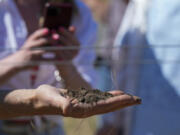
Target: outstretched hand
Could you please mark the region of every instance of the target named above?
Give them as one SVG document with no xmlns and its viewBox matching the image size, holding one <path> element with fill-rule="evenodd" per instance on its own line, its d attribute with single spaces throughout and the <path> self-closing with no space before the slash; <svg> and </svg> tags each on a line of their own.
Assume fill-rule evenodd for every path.
<svg viewBox="0 0 180 135">
<path fill-rule="evenodd" d="M 110 93 L 115 96 L 108 99 L 99 101 L 96 103 L 91 104 L 81 103 L 76 100 L 69 97 L 65 97 L 61 96 L 62 93 L 66 93 L 68 91 L 65 89 L 60 89 L 47 85 L 42 85 L 37 89 L 36 94 L 36 103 L 35 107 L 44 114 L 48 114 L 52 115 L 54 114 L 58 114 L 62 115 L 66 117 L 83 118 L 89 117 L 95 115 L 102 114 L 115 111 L 129 106 L 136 105 L 141 103 L 141 99 L 135 96 L 132 96 L 123 92 L 118 90 L 109 92 Z"/>
</svg>

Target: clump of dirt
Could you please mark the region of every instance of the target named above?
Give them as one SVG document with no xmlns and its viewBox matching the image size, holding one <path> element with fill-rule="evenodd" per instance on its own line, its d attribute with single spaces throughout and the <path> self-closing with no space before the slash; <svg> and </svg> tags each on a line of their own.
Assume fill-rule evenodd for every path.
<svg viewBox="0 0 180 135">
<path fill-rule="evenodd" d="M 84 103 L 88 103 L 86 104 L 97 102 L 101 100 L 105 100 L 111 97 L 113 97 L 113 95 L 107 92 L 103 92 L 97 89 L 94 89 L 88 90 L 84 88 L 79 89 L 81 90 L 72 90 L 68 89 L 66 94 L 65 92 L 62 96 L 67 97 L 65 96 L 69 96 L 70 98 L 77 99 L 79 102 Z"/>
</svg>

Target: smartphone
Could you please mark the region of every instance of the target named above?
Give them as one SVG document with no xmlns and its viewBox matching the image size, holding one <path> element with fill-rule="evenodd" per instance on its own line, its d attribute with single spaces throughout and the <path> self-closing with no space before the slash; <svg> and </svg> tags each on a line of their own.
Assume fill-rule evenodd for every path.
<svg viewBox="0 0 180 135">
<path fill-rule="evenodd" d="M 63 27 L 67 29 L 70 26 L 72 17 L 73 5 L 70 3 L 65 3 L 53 2 L 49 2 L 45 4 L 44 13 L 44 20 L 43 27 L 49 28 L 51 30 L 56 30 L 60 28 L 58 27 Z"/>
</svg>

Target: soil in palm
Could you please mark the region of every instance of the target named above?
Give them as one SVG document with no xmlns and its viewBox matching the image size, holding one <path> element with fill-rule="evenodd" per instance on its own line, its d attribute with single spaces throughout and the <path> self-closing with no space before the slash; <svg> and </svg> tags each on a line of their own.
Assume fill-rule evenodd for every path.
<svg viewBox="0 0 180 135">
<path fill-rule="evenodd" d="M 105 100 L 111 97 L 113 97 L 113 95 L 107 92 L 103 92 L 97 89 L 93 89 L 89 90 L 84 88 L 79 89 L 81 90 L 72 90 L 68 89 L 67 93 L 62 94 L 62 96 L 67 97 L 67 96 L 73 99 L 77 99 L 79 102 L 83 103 L 87 103 L 89 104 L 100 101 L 101 100 Z"/>
</svg>

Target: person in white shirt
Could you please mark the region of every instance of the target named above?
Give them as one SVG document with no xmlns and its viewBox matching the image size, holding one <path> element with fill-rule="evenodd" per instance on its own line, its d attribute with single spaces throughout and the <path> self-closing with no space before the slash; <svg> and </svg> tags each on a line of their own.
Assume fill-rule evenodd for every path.
<svg viewBox="0 0 180 135">
<path fill-rule="evenodd" d="M 46 61 L 43 56 L 47 52 L 43 50 L 36 50 L 30 49 L 36 47 L 40 47 L 50 43 L 51 41 L 43 37 L 50 31 L 45 28 L 39 29 L 39 14 L 41 10 L 42 4 L 42 0 L 0 0 L 0 26 L 0 63 L 1 61 L 0 70 L 0 75 L 2 76 L 0 82 L 0 89 L 5 90 L 24 89 L 31 89 L 36 88 L 40 85 L 45 84 L 49 84 L 58 87 L 62 88 L 66 87 L 75 89 L 79 89 L 81 87 L 89 88 L 96 85 L 97 81 L 95 69 L 94 71 L 92 62 L 93 63 L 95 56 L 94 50 L 81 49 L 78 51 L 73 51 L 69 52 L 60 50 L 57 54 L 60 54 L 61 59 L 59 56 L 54 60 L 61 63 L 60 59 L 68 60 L 70 64 L 66 65 L 47 64 L 39 65 L 34 70 L 33 65 L 39 64 L 39 61 Z M 73 0 L 74 4 L 76 8 L 75 13 L 73 13 L 72 21 L 71 25 L 76 28 L 70 27 L 69 30 L 61 29 L 59 39 L 63 45 L 71 46 L 72 44 L 79 48 L 79 44 L 83 48 L 92 46 L 96 39 L 96 30 L 97 26 L 93 19 L 89 10 L 80 0 Z M 63 134 L 60 126 L 60 117 L 48 118 L 48 123 L 54 123 L 51 125 L 56 125 L 57 133 Z M 38 127 L 37 129 L 41 129 L 42 125 L 41 119 L 37 116 L 35 120 Z M 8 132 L 12 130 L 8 128 L 4 128 Z M 22 118 L 27 120 L 33 118 Z M 2 123 L 2 126 L 7 126 Z"/>
</svg>

